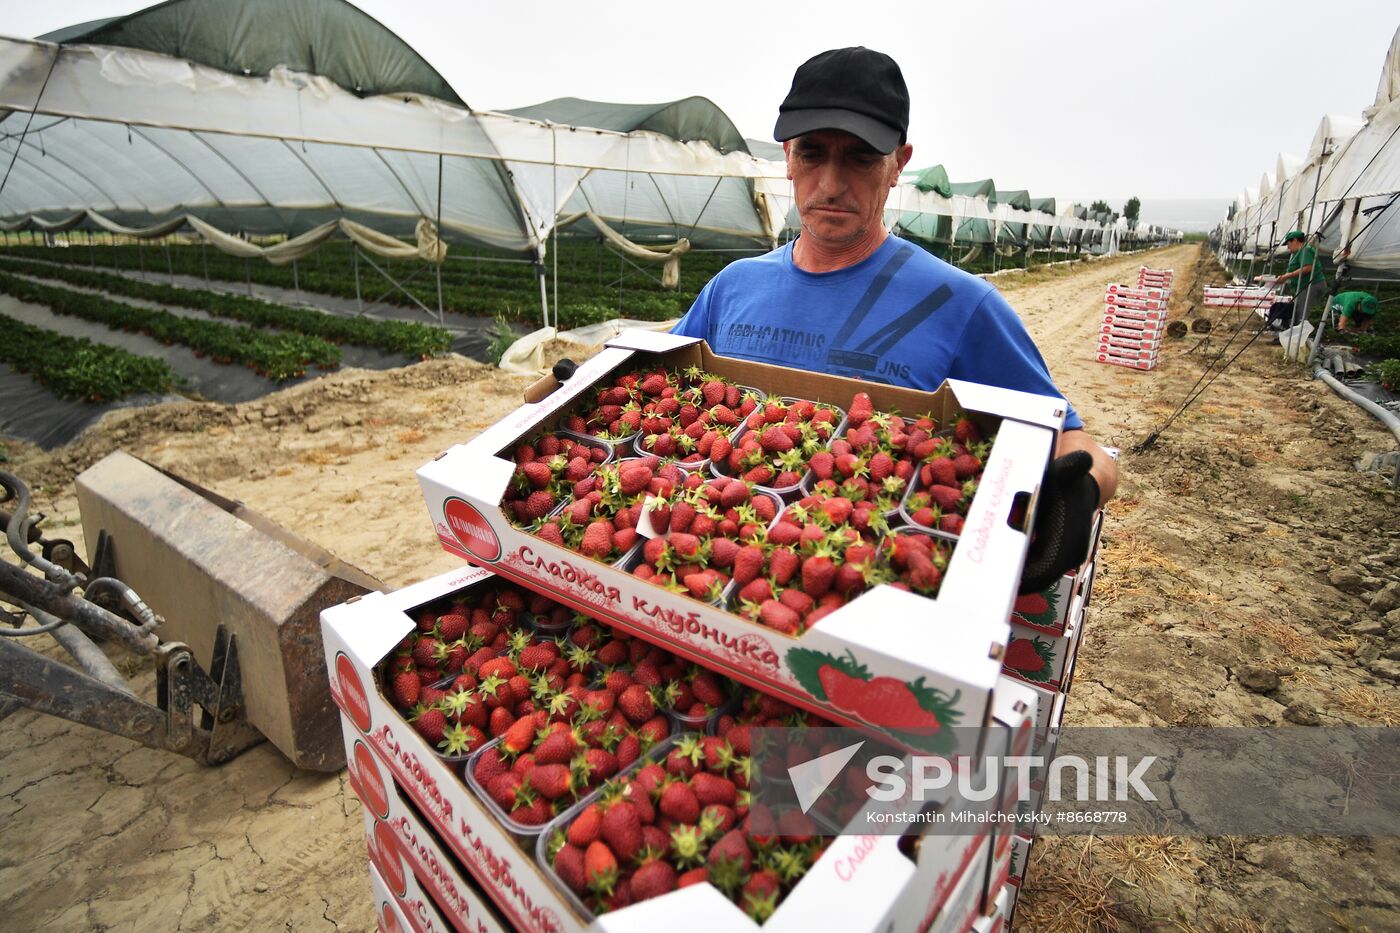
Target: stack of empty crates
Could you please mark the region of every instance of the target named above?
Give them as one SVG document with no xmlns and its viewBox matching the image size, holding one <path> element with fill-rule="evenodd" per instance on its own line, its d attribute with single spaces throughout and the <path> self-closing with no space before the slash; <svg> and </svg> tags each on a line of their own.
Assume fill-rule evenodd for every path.
<svg viewBox="0 0 1400 933">
<path fill-rule="evenodd" d="M 1172 270 L 1156 270 L 1141 266 L 1136 287 L 1115 283 L 1106 286 L 1104 319 L 1099 333 L 1096 354 L 1098 362 L 1149 371 L 1155 367 L 1165 326 L 1173 274 Z"/>
</svg>

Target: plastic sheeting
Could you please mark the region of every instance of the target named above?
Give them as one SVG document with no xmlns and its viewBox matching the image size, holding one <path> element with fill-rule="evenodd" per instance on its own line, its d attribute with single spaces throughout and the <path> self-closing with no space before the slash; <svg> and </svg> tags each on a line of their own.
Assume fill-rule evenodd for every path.
<svg viewBox="0 0 1400 933">
<path fill-rule="evenodd" d="M 626 330 L 641 329 L 662 332 L 668 331 L 678 322 L 672 321 L 659 322 L 624 319 L 615 319 L 567 331 L 558 331 L 551 327 L 542 328 L 525 335 L 510 346 L 502 356 L 498 366 L 504 371 L 525 375 L 542 375 L 550 371 L 557 360 L 545 358 L 545 346 L 554 340 L 586 348 L 596 347 Z"/>
<path fill-rule="evenodd" d="M 167 236 L 188 225 L 208 242 L 225 253 L 244 258 L 261 258 L 275 265 L 282 265 L 307 256 L 333 235 L 340 232 L 368 252 L 390 259 L 418 259 L 438 263 L 444 262 L 447 246 L 438 238 L 436 228 L 424 218 L 419 220 L 416 229 L 416 244 L 408 244 L 350 220 L 329 221 L 298 236 L 263 248 L 230 234 L 192 215 L 183 215 L 145 227 L 128 227 L 111 220 L 93 210 L 86 210 L 56 221 L 30 216 L 7 222 L 0 222 L 0 230 L 11 231 L 33 229 L 49 232 L 62 232 L 83 226 L 94 227 L 118 235 L 143 239 L 152 239 Z"/>
</svg>

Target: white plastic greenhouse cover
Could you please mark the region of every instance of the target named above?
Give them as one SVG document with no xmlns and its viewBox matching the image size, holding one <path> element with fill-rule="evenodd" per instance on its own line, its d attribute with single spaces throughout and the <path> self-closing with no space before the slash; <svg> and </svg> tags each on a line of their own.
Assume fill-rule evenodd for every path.
<svg viewBox="0 0 1400 933">
<path fill-rule="evenodd" d="M 541 255 L 555 218 L 582 205 L 630 229 L 724 245 L 771 245 L 786 212 L 789 185 L 781 166 L 739 151 L 721 153 L 705 141 L 683 142 L 652 132 L 583 131 L 502 114 L 476 111 L 410 92 L 361 98 L 323 77 L 276 67 L 265 76 L 244 76 L 142 50 L 0 38 L 0 106 L 12 111 L 1 124 L 0 151 L 7 163 L 25 137 L 0 200 L 0 217 L 11 220 L 33 215 L 50 219 L 89 207 L 125 225 L 145 225 L 178 211 L 192 213 L 223 229 L 296 234 L 340 216 L 360 220 L 384 232 L 410 237 L 419 218 L 439 219 L 444 237 Z M 39 106 L 26 134 L 23 123 L 38 99 Z"/>
<path fill-rule="evenodd" d="M 1243 209 L 1237 200 L 1235 216 L 1222 227 L 1222 233 L 1247 246 L 1275 244 L 1285 230 L 1297 228 L 1319 236 L 1322 249 L 1340 258 L 1344 248 L 1347 262 L 1356 267 L 1400 274 L 1400 30 L 1396 31 L 1382 69 L 1375 101 L 1360 118 L 1332 115 L 1322 118 L 1302 165 L 1281 154 L 1278 158 L 1274 191 L 1257 205 Z"/>
<path fill-rule="evenodd" d="M 0 196 L 0 225 L 7 229 L 67 222 L 108 229 L 155 228 L 185 214 L 222 231 L 296 236 L 338 221 L 355 221 L 381 233 L 411 239 L 427 220 L 446 242 L 467 242 L 541 257 L 560 218 L 594 217 L 634 241 L 689 242 L 711 248 L 766 248 L 795 231 L 796 216 L 784 162 L 755 156 L 724 113 L 700 97 L 659 105 L 621 105 L 562 99 L 508 114 L 473 110 L 404 42 L 343 0 L 286 0 L 272 5 L 243 0 L 174 0 L 117 20 L 61 31 L 64 44 L 0 36 L 0 159 L 14 164 Z M 1066 244 L 1102 227 L 1094 219 L 1021 210 L 968 195 L 941 196 L 900 183 L 886 212 L 886 223 L 910 235 L 935 241 L 968 220 L 985 221 L 995 240 L 1043 225 Z M 592 218 L 571 223 L 569 233 L 599 233 Z M 167 53 L 197 49 L 200 61 Z"/>
</svg>

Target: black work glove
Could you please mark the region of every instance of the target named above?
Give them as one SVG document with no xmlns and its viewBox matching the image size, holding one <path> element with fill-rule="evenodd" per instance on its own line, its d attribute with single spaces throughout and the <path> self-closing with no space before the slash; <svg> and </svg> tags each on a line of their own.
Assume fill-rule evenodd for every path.
<svg viewBox="0 0 1400 933">
<path fill-rule="evenodd" d="M 1042 591 L 1050 587 L 1067 571 L 1078 567 L 1086 558 L 1094 519 L 1099 503 L 1100 489 L 1090 471 L 1094 458 L 1082 449 L 1054 459 L 1048 467 L 1041 485 L 1040 500 L 1019 592 L 1023 595 Z"/>
<path fill-rule="evenodd" d="M 577 368 L 577 364 L 572 360 L 565 358 L 561 358 L 552 366 L 552 374 L 557 381 L 561 384 L 568 381 L 574 374 Z"/>
</svg>

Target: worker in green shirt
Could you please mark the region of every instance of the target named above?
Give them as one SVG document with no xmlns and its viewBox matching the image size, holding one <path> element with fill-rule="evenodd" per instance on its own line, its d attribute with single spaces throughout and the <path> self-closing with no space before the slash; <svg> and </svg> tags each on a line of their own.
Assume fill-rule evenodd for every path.
<svg viewBox="0 0 1400 933">
<path fill-rule="evenodd" d="M 1337 316 L 1337 331 L 1347 331 L 1366 332 L 1371 330 L 1374 317 L 1378 310 L 1378 301 L 1375 296 L 1362 291 L 1353 290 L 1339 293 L 1332 300 L 1331 309 Z"/>
<path fill-rule="evenodd" d="M 1290 323 L 1294 326 L 1305 320 L 1314 296 L 1320 297 L 1325 293 L 1326 285 L 1321 263 L 1317 260 L 1316 248 L 1306 244 L 1306 235 L 1300 230 L 1292 230 L 1285 236 L 1285 244 L 1291 255 L 1285 273 L 1276 280 L 1276 288 L 1290 281 L 1296 281 L 1293 315 Z"/>
</svg>

